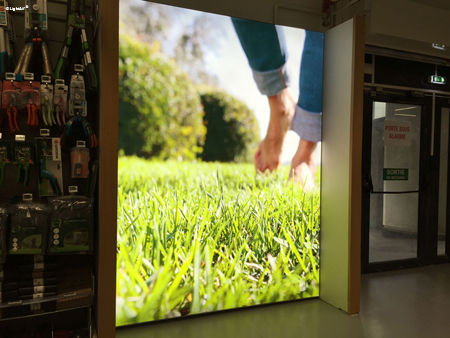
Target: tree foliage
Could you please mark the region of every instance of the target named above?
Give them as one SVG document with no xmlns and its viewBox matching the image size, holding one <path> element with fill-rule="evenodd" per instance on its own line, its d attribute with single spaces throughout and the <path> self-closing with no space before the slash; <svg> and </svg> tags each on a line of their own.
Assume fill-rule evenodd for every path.
<svg viewBox="0 0 450 338">
<path fill-rule="evenodd" d="M 121 33 L 119 47 L 119 147 L 128 155 L 135 154 L 139 156 L 163 159 L 181 159 L 191 160 L 196 158 L 201 151 L 206 131 L 202 121 L 202 112 L 200 100 L 198 94 L 183 71 L 177 65 L 174 61 L 169 59 L 158 51 L 159 44 L 148 45 Z"/>
<path fill-rule="evenodd" d="M 200 14 L 191 22 L 184 25 L 182 33 L 178 38 L 177 44 L 174 50 L 174 57 L 179 65 L 184 69 L 191 81 L 195 84 L 206 84 L 214 86 L 218 85 L 218 77 L 209 73 L 205 70 L 205 56 L 207 52 L 211 53 L 218 50 L 220 46 L 221 37 L 224 33 L 220 27 L 214 21 L 210 14 Z"/>
<path fill-rule="evenodd" d="M 121 0 L 119 4 L 120 14 L 120 32 L 131 36 L 141 41 L 152 44 L 158 41 L 165 41 L 171 32 L 171 21 L 172 23 L 171 13 L 178 11 L 179 9 L 175 7 L 169 7 L 154 3 L 142 1 L 137 2 L 132 0 Z"/>
<path fill-rule="evenodd" d="M 202 90 L 201 99 L 204 110 L 203 122 L 207 128 L 207 132 L 201 160 L 208 161 L 231 162 L 251 162 L 259 141 L 259 127 L 253 111 L 248 108 L 246 104 L 224 92 L 216 89 Z"/>
<path fill-rule="evenodd" d="M 202 13 L 196 13 L 191 10 L 143 1 L 137 2 L 133 0 L 120 0 L 120 32 L 131 36 L 143 42 L 159 45 L 164 54 L 174 59 L 194 84 L 218 85 L 218 80 L 216 76 L 205 70 L 205 57 L 207 53 L 214 53 L 220 50 L 222 38 L 225 33 L 210 14 Z"/>
</svg>

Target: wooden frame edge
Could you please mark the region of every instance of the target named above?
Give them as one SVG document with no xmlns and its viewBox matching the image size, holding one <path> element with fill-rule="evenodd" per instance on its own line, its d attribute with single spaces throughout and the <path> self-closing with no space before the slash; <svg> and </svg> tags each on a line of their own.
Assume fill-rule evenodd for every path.
<svg viewBox="0 0 450 338">
<path fill-rule="evenodd" d="M 352 78 L 352 106 L 351 110 L 350 161 L 350 180 L 351 184 L 350 189 L 349 217 L 350 221 L 349 238 L 349 274 L 348 297 L 348 314 L 358 314 L 360 310 L 361 278 L 361 208 L 362 186 L 362 138 L 364 95 L 363 96 L 364 78 L 365 19 L 363 16 L 355 16 L 353 24 L 353 53 Z"/>
<path fill-rule="evenodd" d="M 99 217 L 98 251 L 97 282 L 97 312 L 96 321 L 98 338 L 110 338 L 115 337 L 116 321 L 115 323 L 116 269 L 117 223 L 117 186 L 118 164 L 118 102 L 119 98 L 118 77 L 118 56 L 119 46 L 118 42 L 119 36 L 119 0 L 103 0 L 100 4 L 100 18 L 97 41 L 99 51 L 98 57 L 100 109 L 99 130 L 99 146 L 100 156 L 98 213 Z"/>
</svg>

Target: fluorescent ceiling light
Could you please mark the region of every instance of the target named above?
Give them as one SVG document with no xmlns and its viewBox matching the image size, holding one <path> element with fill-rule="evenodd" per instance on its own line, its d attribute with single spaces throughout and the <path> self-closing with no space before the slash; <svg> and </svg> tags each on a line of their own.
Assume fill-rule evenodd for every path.
<svg viewBox="0 0 450 338">
<path fill-rule="evenodd" d="M 404 108 L 400 108 L 394 110 L 396 111 L 401 111 L 406 110 L 415 109 L 418 107 L 406 107 Z"/>
<path fill-rule="evenodd" d="M 416 117 L 416 115 L 406 114 L 401 114 L 397 113 L 394 115 L 403 116 Z"/>
</svg>

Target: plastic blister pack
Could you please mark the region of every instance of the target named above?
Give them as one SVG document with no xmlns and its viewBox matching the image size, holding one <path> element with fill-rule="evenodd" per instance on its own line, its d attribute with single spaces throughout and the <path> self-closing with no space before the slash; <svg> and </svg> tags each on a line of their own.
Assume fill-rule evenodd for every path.
<svg viewBox="0 0 450 338">
<path fill-rule="evenodd" d="M 58 197 L 49 198 L 49 202 L 51 209 L 51 213 L 49 237 L 49 253 L 78 252 L 87 252 L 91 253 L 93 250 L 93 211 L 94 199 L 81 196 L 70 195 Z"/>
<path fill-rule="evenodd" d="M 4 257 L 6 253 L 6 246 L 5 248 L 6 242 L 6 231 L 8 216 L 7 210 L 6 206 L 0 205 L 0 262 L 2 262 Z"/>
<path fill-rule="evenodd" d="M 9 205 L 8 207 L 9 221 L 9 237 L 7 245 L 9 254 L 41 254 L 45 252 L 47 237 L 48 222 L 50 211 L 48 205 L 38 202 L 28 201 Z"/>
</svg>

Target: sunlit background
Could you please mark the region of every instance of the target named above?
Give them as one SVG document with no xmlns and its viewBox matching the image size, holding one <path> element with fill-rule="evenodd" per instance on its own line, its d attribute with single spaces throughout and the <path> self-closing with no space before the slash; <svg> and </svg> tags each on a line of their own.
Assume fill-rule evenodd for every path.
<svg viewBox="0 0 450 338">
<path fill-rule="evenodd" d="M 260 94 L 253 79 L 251 70 L 229 17 L 190 10 L 136 0 L 121 0 L 120 5 L 121 22 L 120 31 L 147 42 L 151 34 L 156 35 L 161 44 L 162 52 L 174 58 L 188 75 L 191 81 L 220 87 L 233 96 L 245 102 L 250 109 L 254 111 L 260 130 L 261 140 L 266 136 L 270 113 L 267 97 Z M 288 67 L 292 82 L 291 91 L 295 99 L 299 97 L 299 72 L 305 34 L 304 30 L 300 29 L 284 27 L 288 50 Z M 299 138 L 293 131 L 289 131 L 286 140 L 282 157 L 282 164 L 289 164 L 297 149 Z M 199 46 L 190 46 L 194 56 L 189 54 L 189 48 L 180 49 L 180 37 L 184 34 L 190 34 L 191 39 Z M 320 143 L 315 154 L 316 163 L 320 164 Z M 198 47 L 202 50 L 193 51 Z"/>
</svg>

